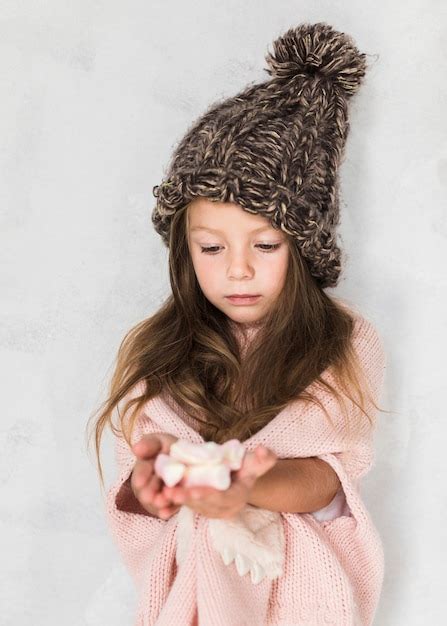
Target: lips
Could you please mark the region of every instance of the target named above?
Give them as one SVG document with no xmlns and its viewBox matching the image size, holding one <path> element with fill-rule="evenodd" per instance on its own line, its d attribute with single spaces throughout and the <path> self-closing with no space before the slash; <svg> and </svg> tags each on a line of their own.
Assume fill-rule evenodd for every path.
<svg viewBox="0 0 447 626">
<path fill-rule="evenodd" d="M 232 305 L 237 306 L 252 305 L 258 302 L 261 296 L 259 295 L 252 295 L 246 296 L 237 295 L 233 296 L 225 296 Z"/>
<path fill-rule="evenodd" d="M 226 297 L 238 298 L 242 298 L 242 297 L 246 298 L 251 297 L 257 297 L 260 295 L 258 294 L 232 294 Z"/>
</svg>

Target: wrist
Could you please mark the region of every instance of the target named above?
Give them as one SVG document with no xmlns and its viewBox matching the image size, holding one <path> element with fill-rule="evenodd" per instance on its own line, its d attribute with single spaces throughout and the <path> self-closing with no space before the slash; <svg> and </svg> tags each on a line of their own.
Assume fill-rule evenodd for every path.
<svg viewBox="0 0 447 626">
<path fill-rule="evenodd" d="M 265 480 L 263 480 L 266 474 L 257 477 L 253 485 L 249 490 L 247 500 L 247 504 L 256 507 L 261 508 L 263 507 L 262 503 L 264 499 L 265 499 L 263 495 L 265 491 Z"/>
</svg>

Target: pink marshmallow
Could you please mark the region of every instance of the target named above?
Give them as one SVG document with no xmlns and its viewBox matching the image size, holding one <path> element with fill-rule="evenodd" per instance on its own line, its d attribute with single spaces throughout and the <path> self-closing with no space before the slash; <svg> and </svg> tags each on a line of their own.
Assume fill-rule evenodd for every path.
<svg viewBox="0 0 447 626">
<path fill-rule="evenodd" d="M 185 486 L 210 486 L 223 491 L 231 485 L 231 471 L 240 469 L 246 450 L 242 443 L 236 439 L 229 440 L 223 444 L 218 444 L 214 442 L 206 442 L 202 444 L 197 444 L 180 439 L 171 445 L 169 456 L 160 452 L 157 457 L 154 466 L 155 473 L 162 478 L 167 486 L 174 486 L 184 477 Z"/>
</svg>

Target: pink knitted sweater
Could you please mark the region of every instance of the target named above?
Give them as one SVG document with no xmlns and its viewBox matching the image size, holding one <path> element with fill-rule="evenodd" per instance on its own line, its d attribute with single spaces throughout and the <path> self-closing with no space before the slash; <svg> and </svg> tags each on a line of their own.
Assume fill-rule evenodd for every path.
<svg viewBox="0 0 447 626">
<path fill-rule="evenodd" d="M 311 385 L 311 390 L 322 400 L 337 428 L 332 428 L 323 412 L 317 405 L 294 400 L 267 425 L 243 443 L 250 451 L 260 444 L 268 446 L 281 458 L 318 457 L 330 464 L 340 479 L 341 489 L 329 507 L 313 513 L 278 513 L 247 506 L 247 513 L 253 513 L 270 532 L 266 546 L 275 558 L 281 555 L 280 575 L 274 574 L 255 583 L 248 573 L 241 575 L 234 561 L 227 564 L 217 549 L 218 541 L 231 541 L 238 529 L 225 526 L 228 520 L 209 519 L 184 506 L 168 520 L 162 520 L 125 501 L 126 486 L 136 458 L 122 436 L 114 438 L 118 477 L 107 492 L 107 517 L 111 533 L 140 596 L 134 626 L 324 626 L 371 626 L 380 597 L 384 572 L 384 553 L 380 536 L 360 495 L 360 480 L 371 468 L 374 460 L 373 429 L 360 411 L 352 404 L 349 419 L 355 419 L 362 424 L 354 444 L 349 444 L 339 406 L 331 394 Z M 190 417 L 185 415 L 171 398 L 159 395 L 144 404 L 132 437 L 134 444 L 146 433 L 164 431 L 196 443 L 203 442 Z M 378 404 L 387 361 L 380 337 L 371 322 L 356 312 L 353 342 L 371 386 L 375 400 Z M 248 547 L 245 556 L 261 555 L 261 543 L 268 535 L 264 533 Z M 236 335 L 247 342 L 256 330 L 255 324 L 242 333 L 235 325 Z M 143 387 L 138 383 L 128 396 L 134 397 L 142 393 Z M 332 384 L 336 383 L 329 367 L 322 376 Z M 374 414 L 372 407 L 367 406 L 368 414 Z"/>
</svg>

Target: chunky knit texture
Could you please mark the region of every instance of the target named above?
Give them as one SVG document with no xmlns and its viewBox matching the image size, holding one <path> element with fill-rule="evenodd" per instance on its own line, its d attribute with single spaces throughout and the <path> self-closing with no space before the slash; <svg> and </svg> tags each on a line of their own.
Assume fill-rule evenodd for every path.
<svg viewBox="0 0 447 626">
<path fill-rule="evenodd" d="M 342 515 L 349 515 L 350 512 L 343 489 L 341 486 L 331 502 L 326 506 L 317 511 L 312 512 L 313 517 L 321 521 L 330 520 Z M 250 342 L 262 325 L 262 322 L 250 322 L 242 324 L 234 322 L 230 318 L 229 322 L 233 332 L 238 341 L 240 347 L 241 357 L 244 358 Z M 183 421 L 194 429 L 199 429 L 200 424 L 195 418 L 185 411 L 174 401 L 172 397 L 163 395 L 165 402 L 180 416 Z"/>
<path fill-rule="evenodd" d="M 337 239 L 336 228 L 339 222 L 339 184 L 338 171 L 349 130 L 348 112 L 350 100 L 362 83 L 366 68 L 366 55 L 358 50 L 350 36 L 322 22 L 314 24 L 304 23 L 290 29 L 273 42 L 273 52 L 266 54 L 267 70 L 271 80 L 249 86 L 235 96 L 213 105 L 192 125 L 175 150 L 163 181 L 153 187 L 153 194 L 157 199 L 151 216 L 154 227 L 169 248 L 172 216 L 197 196 L 223 202 L 235 202 L 248 212 L 261 214 L 270 220 L 274 228 L 280 228 L 294 239 L 312 274 L 321 287 L 336 286 L 341 270 L 341 252 Z"/>
<path fill-rule="evenodd" d="M 354 443 L 349 446 L 343 419 L 337 402 L 329 392 L 316 388 L 316 392 L 337 426 L 334 431 L 320 407 L 293 401 L 261 430 L 243 443 L 251 451 L 260 443 L 270 447 L 280 458 L 317 457 L 329 463 L 339 476 L 349 512 L 327 521 L 320 521 L 311 513 L 280 513 L 286 540 L 284 573 L 274 580 L 265 579 L 255 586 L 248 575 L 242 577 L 237 573 L 235 564 L 226 565 L 214 549 L 207 531 L 209 519 L 194 513 L 194 530 L 188 554 L 179 567 L 176 563 L 176 531 L 178 514 L 163 520 L 123 504 L 123 489 L 137 459 L 121 435 L 114 438 L 119 474 L 107 493 L 107 512 L 111 533 L 138 591 L 139 599 L 134 626 L 321 626 L 371 626 L 379 599 L 384 576 L 384 553 L 380 536 L 360 496 L 360 479 L 371 469 L 374 458 L 374 429 L 354 405 L 351 409 L 351 419 L 360 420 L 361 427 Z M 196 443 L 203 441 L 198 432 L 182 418 L 161 395 L 146 402 L 142 409 L 131 442 L 136 443 L 143 434 L 164 431 Z M 377 403 L 379 399 L 385 370 L 385 354 L 381 340 L 374 326 L 364 316 L 356 315 L 353 341 Z M 329 367 L 322 376 L 332 384 L 336 383 Z M 134 397 L 142 393 L 143 387 L 138 383 L 129 395 Z M 249 339 L 253 329 L 242 335 Z"/>
</svg>

